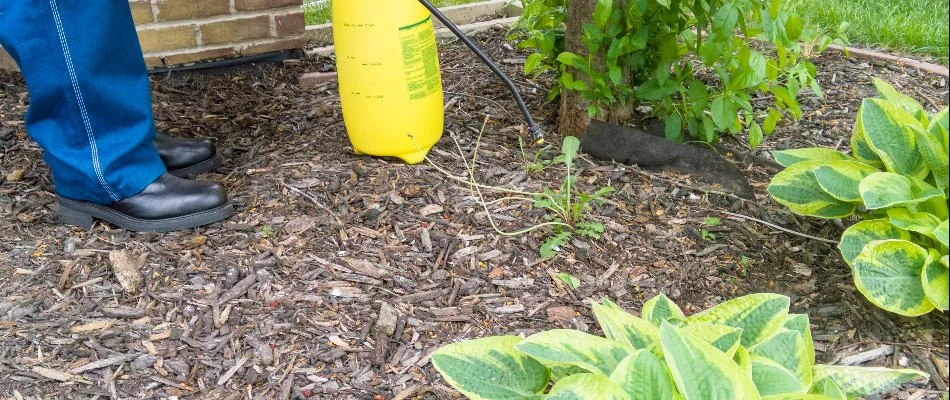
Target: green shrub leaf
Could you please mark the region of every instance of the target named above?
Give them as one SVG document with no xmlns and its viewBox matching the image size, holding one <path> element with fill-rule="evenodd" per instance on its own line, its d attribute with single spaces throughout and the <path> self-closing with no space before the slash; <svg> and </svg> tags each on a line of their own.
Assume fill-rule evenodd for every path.
<svg viewBox="0 0 950 400">
<path fill-rule="evenodd" d="M 627 400 L 627 396 L 619 386 L 609 380 L 606 376 L 597 374 L 586 373 L 573 375 L 563 378 L 554 385 L 545 400 Z"/>
<path fill-rule="evenodd" d="M 726 96 L 721 96 L 714 99 L 711 106 L 712 117 L 716 127 L 722 130 L 728 130 L 738 118 L 738 105 L 730 98 Z"/>
<path fill-rule="evenodd" d="M 859 291 L 873 303 L 879 307 L 888 311 L 907 316 L 918 316 L 932 311 L 935 307 L 927 298 L 922 285 L 922 272 L 927 260 L 927 251 L 912 242 L 901 240 L 883 240 L 869 243 L 853 262 L 853 270 L 855 283 Z"/>
<path fill-rule="evenodd" d="M 827 378 L 834 382 L 846 395 L 857 396 L 865 396 L 881 392 L 903 383 L 919 378 L 930 378 L 927 374 L 920 371 L 908 369 L 893 369 L 872 367 L 835 366 L 818 364 L 814 366 L 813 375 L 816 381 Z"/>
<path fill-rule="evenodd" d="M 650 352 L 645 350 L 639 350 L 622 360 L 610 377 L 610 380 L 620 386 L 628 396 L 630 400 L 673 400 L 675 390 L 666 365 Z"/>
<path fill-rule="evenodd" d="M 917 150 L 916 141 L 916 135 L 910 127 L 921 125 L 913 116 L 889 102 L 881 99 L 865 99 L 862 104 L 862 120 L 864 133 L 869 143 L 883 162 L 888 171 L 902 175 L 915 176 L 923 179 L 927 174 L 927 167 Z"/>
<path fill-rule="evenodd" d="M 908 113 L 912 115 L 924 109 L 916 100 L 898 91 L 892 86 L 886 82 L 876 77 L 872 77 L 873 84 L 881 98 L 886 100 L 899 107 Z"/>
<path fill-rule="evenodd" d="M 776 162 L 785 167 L 789 167 L 800 162 L 811 161 L 829 161 L 850 160 L 849 156 L 836 150 L 822 147 L 809 148 L 793 149 L 777 151 L 772 152 Z"/>
<path fill-rule="evenodd" d="M 451 386 L 472 400 L 543 399 L 541 394 L 548 384 L 549 377 L 547 369 L 541 364 L 515 349 L 515 344 L 523 339 L 514 335 L 476 339 L 447 345 L 434 353 L 432 357 L 432 362 L 434 366 Z"/>
<path fill-rule="evenodd" d="M 626 312 L 621 309 L 593 302 L 592 306 L 595 317 L 607 338 L 625 346 L 631 352 L 641 349 L 647 349 L 661 355 L 661 351 L 658 347 L 659 341 L 659 329 L 647 321 Z"/>
<path fill-rule="evenodd" d="M 859 190 L 859 184 L 866 177 L 874 173 L 880 172 L 878 169 L 856 161 L 844 160 L 832 161 L 820 166 L 816 167 L 813 171 L 821 188 L 830 195 L 841 201 L 856 203 L 862 200 Z"/>
<path fill-rule="evenodd" d="M 751 347 L 775 334 L 785 323 L 788 313 L 790 301 L 788 297 L 776 294 L 766 293 L 757 293 L 729 300 L 701 313 L 695 314 L 686 320 L 691 323 L 704 322 L 726 325 L 742 329 L 741 344 L 746 347 Z"/>
<path fill-rule="evenodd" d="M 642 308 L 642 318 L 650 322 L 658 327 L 665 321 L 672 319 L 684 319 L 685 316 L 679 306 L 662 293 L 645 302 Z"/>
<path fill-rule="evenodd" d="M 722 352 L 700 339 L 685 333 L 668 322 L 664 322 L 661 327 L 661 340 L 665 358 L 672 373 L 673 379 L 681 395 L 687 399 L 723 400 L 759 399 L 759 395 L 751 378 L 745 371 Z"/>
<path fill-rule="evenodd" d="M 802 384 L 794 374 L 783 366 L 768 358 L 752 355 L 752 379 L 760 394 L 764 396 L 771 395 L 795 393 L 801 394 L 805 389 Z"/>
<path fill-rule="evenodd" d="M 618 363 L 630 353 L 620 344 L 611 340 L 574 330 L 557 329 L 532 335 L 515 345 L 517 349 L 527 354 L 548 366 L 577 366 L 591 372 L 609 375 L 616 367 Z"/>
<path fill-rule="evenodd" d="M 793 212 L 804 215 L 825 218 L 841 218 L 851 215 L 855 209 L 855 204 L 841 201 L 824 191 L 818 182 L 813 170 L 818 167 L 824 165 L 824 161 L 806 161 L 796 163 L 777 174 L 772 180 L 768 188 L 770 195 L 778 202 L 790 208 Z"/>
<path fill-rule="evenodd" d="M 808 349 L 802 336 L 798 331 L 783 328 L 778 332 L 749 350 L 752 356 L 766 358 L 776 363 L 793 375 L 802 387 L 807 389 L 811 384 L 811 368 L 813 364 L 808 355 Z M 770 392 L 773 394 L 782 392 Z"/>
<path fill-rule="evenodd" d="M 921 276 L 923 287 L 928 299 L 933 303 L 936 308 L 942 311 L 946 311 L 950 305 L 950 274 L 950 270 L 940 261 L 941 257 L 940 253 L 934 249 L 929 249 L 926 265 Z"/>
<path fill-rule="evenodd" d="M 868 220 L 862 221 L 848 228 L 843 234 L 839 243 L 838 248 L 847 264 L 852 266 L 854 260 L 863 250 L 868 243 L 879 240 L 896 239 L 910 241 L 912 237 L 908 231 L 895 227 L 887 219 L 880 219 L 878 220 Z"/>
</svg>

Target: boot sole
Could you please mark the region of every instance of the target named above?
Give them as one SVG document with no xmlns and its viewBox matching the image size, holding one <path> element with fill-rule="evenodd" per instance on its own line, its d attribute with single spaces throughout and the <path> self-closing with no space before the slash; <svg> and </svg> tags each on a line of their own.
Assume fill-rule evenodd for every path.
<svg viewBox="0 0 950 400">
<path fill-rule="evenodd" d="M 216 152 L 212 157 L 196 164 L 183 168 L 171 171 L 166 171 L 170 174 L 180 178 L 188 179 L 192 179 L 201 174 L 213 171 L 223 165 L 223 158 Z"/>
<path fill-rule="evenodd" d="M 192 214 L 170 218 L 152 220 L 131 217 L 101 205 L 73 200 L 57 196 L 58 208 L 57 212 L 59 220 L 65 224 L 77 226 L 87 229 L 91 228 L 94 219 L 100 219 L 109 222 L 122 229 L 139 232 L 168 232 L 193 228 L 217 222 L 227 218 L 234 213 L 233 205 L 229 203 L 216 208 Z"/>
</svg>

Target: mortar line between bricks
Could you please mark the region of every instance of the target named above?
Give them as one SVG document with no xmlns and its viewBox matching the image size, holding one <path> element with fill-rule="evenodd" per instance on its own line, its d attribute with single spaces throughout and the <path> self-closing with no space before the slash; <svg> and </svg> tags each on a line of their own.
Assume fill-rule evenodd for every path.
<svg viewBox="0 0 950 400">
<path fill-rule="evenodd" d="M 202 51 L 226 49 L 239 49 L 252 46 L 269 44 L 296 40 L 305 39 L 305 35 L 298 35 L 276 38 L 266 38 L 256 39 L 219 44 L 188 48 L 144 53 L 143 57 L 166 57 L 176 55 L 184 55 L 202 52 Z"/>
<path fill-rule="evenodd" d="M 203 26 L 211 23 L 233 21 L 248 18 L 252 18 L 264 16 L 287 15 L 304 12 L 300 6 L 283 7 L 258 11 L 239 12 L 232 14 L 225 14 L 201 18 L 197 18 L 167 21 L 160 21 L 137 25 L 136 28 L 138 31 L 145 30 L 156 30 L 179 27 L 189 25 L 194 25 Z"/>
</svg>

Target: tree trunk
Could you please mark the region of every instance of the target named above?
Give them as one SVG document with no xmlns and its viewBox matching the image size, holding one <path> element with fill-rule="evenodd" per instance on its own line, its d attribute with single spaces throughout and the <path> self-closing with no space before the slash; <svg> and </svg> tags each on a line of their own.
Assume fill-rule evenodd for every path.
<svg viewBox="0 0 950 400">
<path fill-rule="evenodd" d="M 565 50 L 583 57 L 587 57 L 589 53 L 582 40 L 584 23 L 593 23 L 593 14 L 598 0 L 570 0 L 568 5 L 567 20 L 565 31 Z M 562 90 L 560 97 L 560 105 L 558 127 L 559 133 L 563 135 L 580 136 L 591 122 L 587 110 L 589 103 L 581 97 L 578 92 L 571 90 Z M 601 117 L 609 122 L 617 122 L 630 119 L 633 112 L 633 106 L 628 104 L 627 106 L 617 106 L 607 111 L 607 115 Z M 589 83 L 589 76 L 571 68 L 569 70 L 575 80 L 581 80 Z M 593 63 L 596 68 L 603 69 L 603 54 L 596 54 Z M 630 78 L 629 73 L 625 71 L 623 78 L 629 82 Z M 615 2 L 615 7 L 623 6 L 624 1 Z"/>
</svg>

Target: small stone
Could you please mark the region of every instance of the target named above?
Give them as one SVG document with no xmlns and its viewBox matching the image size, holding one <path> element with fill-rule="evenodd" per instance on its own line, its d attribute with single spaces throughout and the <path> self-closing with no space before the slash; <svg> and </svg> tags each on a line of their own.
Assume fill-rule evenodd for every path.
<svg viewBox="0 0 950 400">
<path fill-rule="evenodd" d="M 569 321 L 575 317 L 575 311 L 572 307 L 566 306 L 561 306 L 557 307 L 551 307 L 546 310 L 548 316 L 548 320 L 552 322 L 565 321 Z"/>
<path fill-rule="evenodd" d="M 504 306 L 493 309 L 492 312 L 500 314 L 510 314 L 522 312 L 525 310 L 525 306 L 522 304 L 513 304 L 515 305 Z"/>
<path fill-rule="evenodd" d="M 133 370 L 140 370 L 150 368 L 154 364 L 158 357 L 151 355 L 145 354 L 138 357 L 130 363 L 130 368 Z"/>
<path fill-rule="evenodd" d="M 25 170 L 21 168 L 17 168 L 10 172 L 6 177 L 6 181 L 9 182 L 17 182 L 21 181 L 23 176 L 25 172 Z"/>
<path fill-rule="evenodd" d="M 394 307 L 384 301 L 380 307 L 379 316 L 372 330 L 376 333 L 383 333 L 391 337 L 394 334 L 399 316 L 398 312 Z"/>
</svg>

